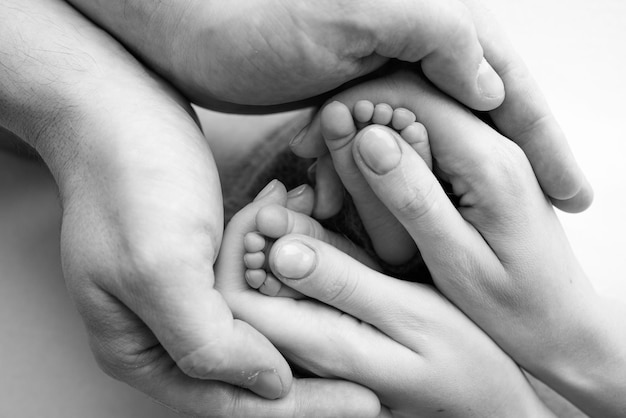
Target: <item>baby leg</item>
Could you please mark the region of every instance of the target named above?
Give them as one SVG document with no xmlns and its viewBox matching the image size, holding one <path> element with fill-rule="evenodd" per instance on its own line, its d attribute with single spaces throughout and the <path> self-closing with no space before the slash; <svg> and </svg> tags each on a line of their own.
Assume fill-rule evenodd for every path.
<svg viewBox="0 0 626 418">
<path fill-rule="evenodd" d="M 359 129 L 371 124 L 391 125 L 418 153 L 432 168 L 432 159 L 426 130 L 422 124 L 417 122 L 414 113 L 402 107 L 394 109 L 386 103 L 374 104 L 366 99 L 355 102 L 352 110 L 340 102 L 332 102 L 323 109 L 321 116 L 321 130 L 333 160 L 336 171 L 353 200 L 377 254 L 386 262 L 397 265 L 405 263 L 415 256 L 417 249 L 414 242 L 402 226 L 374 194 L 356 166 L 352 151 L 352 142 Z M 379 158 L 386 158 L 383 154 Z"/>
</svg>

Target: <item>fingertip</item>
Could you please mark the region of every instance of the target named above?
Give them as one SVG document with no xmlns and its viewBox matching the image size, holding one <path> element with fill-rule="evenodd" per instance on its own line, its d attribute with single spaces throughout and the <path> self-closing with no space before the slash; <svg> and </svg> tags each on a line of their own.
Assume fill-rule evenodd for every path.
<svg viewBox="0 0 626 418">
<path fill-rule="evenodd" d="M 307 125 L 290 141 L 289 146 L 293 153 L 303 158 L 316 158 L 327 153 L 327 149 L 321 133 L 321 129 L 320 112 L 317 112 L 309 124 Z"/>
<path fill-rule="evenodd" d="M 271 369 L 258 372 L 249 377 L 248 380 L 244 386 L 256 394 L 264 398 L 272 400 L 282 398 L 288 392 L 288 388 L 286 388 L 280 376 L 276 370 Z"/>
<path fill-rule="evenodd" d="M 427 78 L 440 89 L 460 102 L 470 108 L 479 111 L 491 111 L 497 108 L 505 101 L 505 87 L 501 78 L 487 61 L 483 57 L 473 71 L 468 71 L 465 64 L 461 65 L 456 61 L 452 67 L 448 64 L 444 63 L 436 56 L 423 59 L 422 68 Z"/>
<path fill-rule="evenodd" d="M 311 275 L 317 264 L 317 256 L 315 250 L 302 241 L 294 238 L 284 238 L 276 243 L 271 250 L 270 259 L 271 270 L 276 273 L 276 277 L 281 279 L 296 280 L 302 279 Z"/>
<path fill-rule="evenodd" d="M 286 189 L 284 185 L 278 180 L 274 179 L 263 188 L 257 195 L 254 199 L 255 202 L 266 198 L 274 194 L 278 193 L 286 195 Z"/>
<path fill-rule="evenodd" d="M 487 108 L 476 108 L 476 110 L 492 110 L 499 106 L 503 103 L 505 96 L 505 89 L 503 81 L 490 64 L 483 58 L 479 65 L 476 83 L 479 95 L 479 98 Z"/>
<path fill-rule="evenodd" d="M 304 184 L 288 192 L 286 207 L 291 210 L 308 215 L 309 215 L 313 212 L 315 201 L 315 192 L 311 186 Z"/>
<path fill-rule="evenodd" d="M 582 188 L 571 198 L 562 200 L 553 198 L 550 199 L 554 206 L 563 211 L 569 213 L 579 213 L 584 211 L 590 207 L 594 199 L 594 191 L 587 179 L 585 178 Z"/>
<path fill-rule="evenodd" d="M 362 130 L 355 140 L 354 152 L 356 153 L 355 158 L 361 160 L 371 170 L 377 174 L 385 174 L 397 167 L 402 157 L 402 153 L 399 145 L 396 139 L 397 135 L 388 128 L 381 126 L 373 125 Z"/>
<path fill-rule="evenodd" d="M 318 160 L 315 173 L 316 177 L 315 184 L 315 201 L 312 214 L 315 219 L 327 219 L 339 213 L 343 206 L 344 198 L 344 190 L 343 185 L 333 165 L 330 155 L 327 154 Z"/>
</svg>

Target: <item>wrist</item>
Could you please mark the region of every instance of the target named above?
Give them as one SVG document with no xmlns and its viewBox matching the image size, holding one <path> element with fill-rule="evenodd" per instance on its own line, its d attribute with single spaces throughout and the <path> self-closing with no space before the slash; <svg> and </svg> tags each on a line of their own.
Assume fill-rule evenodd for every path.
<svg viewBox="0 0 626 418">
<path fill-rule="evenodd" d="M 574 338 L 566 339 L 560 351 L 562 355 L 553 359 L 543 371 L 544 376 L 536 375 L 583 411 L 591 416 L 620 417 L 626 413 L 626 399 L 622 398 L 626 390 L 626 333 L 620 319 L 626 317 L 626 309 L 618 304 L 614 304 L 594 294 L 590 299 L 589 309 L 579 309 L 580 314 L 571 333 Z"/>
</svg>

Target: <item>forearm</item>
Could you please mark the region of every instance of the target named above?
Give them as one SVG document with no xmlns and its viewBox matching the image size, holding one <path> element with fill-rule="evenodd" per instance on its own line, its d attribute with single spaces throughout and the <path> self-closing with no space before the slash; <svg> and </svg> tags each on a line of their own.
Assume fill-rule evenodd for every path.
<svg viewBox="0 0 626 418">
<path fill-rule="evenodd" d="M 147 129 L 163 118 L 165 111 L 176 114 L 171 117 L 183 117 L 189 119 L 189 115 L 181 116 L 184 111 L 192 112 L 184 100 L 159 79 L 143 69 L 119 44 L 62 1 L 56 0 L 2 0 L 0 4 L 1 12 L 0 37 L 3 41 L 0 45 L 1 62 L 0 71 L 0 123 L 37 149 L 57 175 L 69 158 L 74 158 L 82 152 L 88 152 L 105 142 L 113 146 L 112 142 L 118 139 L 122 142 L 129 139 L 141 141 L 135 132 L 126 132 L 118 123 L 132 119 L 136 125 L 142 125 Z M 176 134 L 197 136 L 198 132 L 193 129 Z"/>
<path fill-rule="evenodd" d="M 604 299 L 589 288 L 578 298 L 553 299 L 549 302 L 552 308 L 527 323 L 532 325 L 533 331 L 523 327 L 517 331 L 527 341 L 523 356 L 517 358 L 530 372 L 591 417 L 623 417 L 626 411 L 626 400 L 622 397 L 626 390 L 626 335 L 623 320 L 626 315 L 626 309 L 620 305 Z M 563 293 L 567 293 L 569 289 L 562 289 Z"/>
<path fill-rule="evenodd" d="M 561 371 L 561 378 L 570 399 L 582 410 L 593 417 L 621 417 L 626 416 L 626 400 L 624 396 L 626 392 L 626 328 L 623 321 L 626 316 L 626 306 L 618 301 L 597 297 L 597 310 L 590 322 L 592 326 L 584 328 L 578 339 L 581 354 L 568 365 L 564 365 Z"/>
</svg>

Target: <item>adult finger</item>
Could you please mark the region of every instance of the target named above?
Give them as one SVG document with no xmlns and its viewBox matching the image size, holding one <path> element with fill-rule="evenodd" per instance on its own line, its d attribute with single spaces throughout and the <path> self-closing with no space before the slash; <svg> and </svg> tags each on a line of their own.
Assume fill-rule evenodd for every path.
<svg viewBox="0 0 626 418">
<path fill-rule="evenodd" d="M 491 266 L 495 268 L 499 265 L 498 259 L 475 228 L 462 217 L 448 197 L 426 164 L 412 148 L 394 131 L 386 127 L 370 126 L 362 130 L 355 140 L 354 150 L 355 160 L 372 189 L 404 226 L 416 242 L 425 261 L 434 277 L 447 277 L 451 281 L 467 277 L 467 271 L 478 266 Z M 474 159 L 459 155 L 449 157 L 450 161 L 461 166 L 459 170 L 472 167 L 473 162 L 483 157 L 478 153 Z M 446 170 L 448 167 L 443 160 L 442 169 Z"/>
<path fill-rule="evenodd" d="M 415 344 L 415 329 L 425 330 L 435 322 L 432 316 L 440 311 L 441 299 L 427 286 L 395 279 L 373 270 L 327 243 L 305 235 L 291 234 L 281 238 L 273 245 L 269 258 L 271 268 L 276 277 L 288 286 L 310 297 L 351 315 L 360 320 L 372 325 L 403 345 L 411 347 Z M 407 313 L 413 313 L 408 322 Z M 417 310 L 416 303 L 421 307 Z"/>
<path fill-rule="evenodd" d="M 415 1 L 398 0 L 384 3 L 370 3 L 371 7 L 359 7 L 360 14 L 369 14 L 369 19 L 364 21 L 372 23 L 372 31 L 377 40 L 377 46 L 374 51 L 379 55 L 411 62 L 422 61 L 422 68 L 427 77 L 442 90 L 471 108 L 478 110 L 492 110 L 501 104 L 504 99 L 504 85 L 495 71 L 483 57 L 483 50 L 479 42 L 472 16 L 464 5 L 456 0 L 447 0 L 434 2 L 421 0 Z"/>
<path fill-rule="evenodd" d="M 313 212 L 313 216 L 317 219 L 327 219 L 339 213 L 344 203 L 344 188 L 331 160 L 330 156 L 326 154 L 317 159 L 314 167 L 315 185 L 315 199 Z"/>
<path fill-rule="evenodd" d="M 150 333 L 138 333 L 136 318 L 131 312 L 119 307 L 113 299 L 101 305 L 108 313 L 113 313 L 106 322 L 97 325 L 105 327 L 107 332 L 91 332 L 91 345 L 102 368 L 110 375 L 126 382 L 176 411 L 194 416 L 213 417 L 253 416 L 257 417 L 289 417 L 310 414 L 317 416 L 345 416 L 350 417 L 375 416 L 379 408 L 377 397 L 368 390 L 356 384 L 329 379 L 313 379 L 295 380 L 291 390 L 286 396 L 278 400 L 266 400 L 246 390 L 221 382 L 195 379 L 183 373 Z M 110 338 L 117 335 L 124 338 Z"/>
<path fill-rule="evenodd" d="M 283 397 L 289 390 L 292 378 L 288 364 L 268 340 L 246 323 L 235 320 L 221 295 L 213 289 L 210 272 L 190 272 L 190 267 L 184 266 L 180 258 L 170 256 L 172 251 L 167 254 L 158 254 L 159 259 L 165 264 L 138 262 L 144 272 L 124 275 L 125 281 L 121 286 L 89 279 L 91 283 L 80 284 L 78 278 L 87 281 L 70 256 L 66 256 L 64 267 L 68 273 L 68 286 L 74 295 L 78 308 L 96 340 L 106 339 L 106 343 L 97 346 L 116 346 L 146 333 L 155 336 L 152 344 L 145 343 L 142 347 L 165 347 L 162 356 L 171 357 L 180 370 L 190 377 L 201 380 L 218 380 L 248 388 L 259 395 L 271 399 Z M 115 333 L 111 336 L 103 320 L 112 321 L 111 317 L 104 313 L 111 311 L 95 300 L 93 293 L 104 291 L 130 311 L 126 318 L 118 318 L 121 322 L 119 326 L 127 326 L 122 321 L 129 320 L 129 334 Z M 115 360 L 123 365 L 132 363 L 121 358 L 109 357 L 110 368 L 116 369 Z M 135 359 L 137 366 L 141 365 L 145 353 L 138 353 Z M 122 375 L 117 378 L 127 379 L 130 375 Z M 140 383 L 148 384 L 147 380 Z"/>
<path fill-rule="evenodd" d="M 389 263 L 398 265 L 404 263 L 415 255 L 417 250 L 413 241 L 404 228 L 375 195 L 354 162 L 352 150 L 353 140 L 357 133 L 357 129 L 353 122 L 351 111 L 348 107 L 339 102 L 332 102 L 323 108 L 322 115 L 324 122 L 322 126 L 323 136 L 331 155 L 334 167 L 348 193 L 350 194 L 366 230 L 372 239 L 372 244 L 378 256 Z"/>
<path fill-rule="evenodd" d="M 490 113 L 497 127 L 503 134 L 517 143 L 524 151 L 531 163 L 542 188 L 552 199 L 553 204 L 563 210 L 570 212 L 579 212 L 588 208 L 593 199 L 593 191 L 572 153 L 563 132 L 551 111 L 544 97 L 525 64 L 516 52 L 502 30 L 486 7 L 476 0 L 462 0 L 469 10 L 476 25 L 478 36 L 485 52 L 485 56 L 503 80 L 506 90 L 506 98 L 500 107 Z"/>
</svg>

